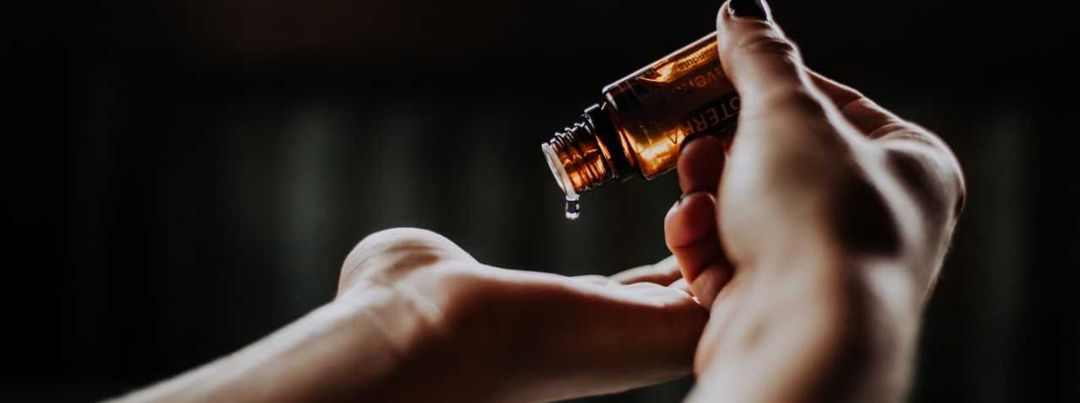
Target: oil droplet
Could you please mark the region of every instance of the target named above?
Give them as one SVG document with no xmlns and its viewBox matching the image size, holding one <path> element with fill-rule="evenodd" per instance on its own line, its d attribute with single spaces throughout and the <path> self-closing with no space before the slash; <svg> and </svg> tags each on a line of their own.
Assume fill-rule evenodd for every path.
<svg viewBox="0 0 1080 403">
<path fill-rule="evenodd" d="M 580 206 L 579 197 L 576 195 L 567 195 L 565 205 L 565 216 L 567 219 L 572 221 L 577 219 L 580 215 Z"/>
</svg>

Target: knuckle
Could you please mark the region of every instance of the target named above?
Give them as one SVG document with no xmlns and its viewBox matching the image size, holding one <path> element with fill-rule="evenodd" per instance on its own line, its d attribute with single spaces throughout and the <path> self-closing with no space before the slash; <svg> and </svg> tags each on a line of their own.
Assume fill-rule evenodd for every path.
<svg viewBox="0 0 1080 403">
<path fill-rule="evenodd" d="M 885 112 L 878 104 L 867 98 L 860 92 L 852 90 L 846 94 L 849 100 L 842 104 L 838 104 L 838 108 L 843 114 L 860 113 L 866 113 L 860 111 L 871 111 L 875 113 L 879 111 Z M 899 120 L 891 116 L 888 125 Z"/>
<path fill-rule="evenodd" d="M 886 163 L 891 172 L 908 191 L 922 211 L 935 223 L 942 224 L 949 222 L 960 215 L 964 202 L 964 187 L 962 175 L 944 152 L 924 143 L 908 141 L 904 146 L 894 146 L 885 149 Z"/>
<path fill-rule="evenodd" d="M 826 114 L 825 104 L 816 96 L 804 87 L 788 88 L 780 88 L 764 95 L 763 98 L 768 105 L 768 109 L 774 111 L 781 111 L 799 114 L 805 116 L 824 117 Z"/>
<path fill-rule="evenodd" d="M 885 153 L 886 163 L 891 172 L 912 194 L 918 203 L 925 208 L 933 206 L 945 206 L 945 197 L 939 186 L 941 180 L 936 176 L 934 171 L 924 156 L 905 150 L 887 149 Z"/>
<path fill-rule="evenodd" d="M 754 34 L 749 35 L 737 43 L 736 50 L 750 54 L 765 55 L 779 57 L 791 61 L 793 65 L 798 65 L 799 57 L 799 51 L 796 45 L 774 29 L 766 27 L 766 28 L 756 30 Z"/>
<path fill-rule="evenodd" d="M 893 117 L 872 132 L 866 134 L 867 138 L 888 142 L 896 140 L 903 142 L 909 142 L 931 144 L 930 137 L 932 136 L 923 129 L 914 124 L 895 117 Z"/>
<path fill-rule="evenodd" d="M 778 117 L 800 121 L 805 123 L 825 120 L 827 116 L 825 103 L 807 88 L 799 83 L 788 85 L 781 85 L 771 86 L 757 96 L 744 100 L 743 112 L 750 114 L 760 114 L 762 118 L 774 119 Z"/>
<path fill-rule="evenodd" d="M 842 179 L 835 188 L 835 197 L 830 214 L 833 220 L 835 231 L 843 248 L 852 252 L 871 255 L 895 257 L 904 252 L 905 241 L 904 230 L 905 223 L 897 217 L 896 202 L 899 195 L 887 188 L 883 188 L 879 182 L 860 172 L 854 172 Z"/>
</svg>

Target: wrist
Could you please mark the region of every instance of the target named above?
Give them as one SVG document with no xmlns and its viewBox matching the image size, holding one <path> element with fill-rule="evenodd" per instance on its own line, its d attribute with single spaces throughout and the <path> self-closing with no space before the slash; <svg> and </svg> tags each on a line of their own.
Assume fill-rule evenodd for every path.
<svg viewBox="0 0 1080 403">
<path fill-rule="evenodd" d="M 412 389 L 410 383 L 422 381 L 425 374 L 418 370 L 416 362 L 422 362 L 448 338 L 449 331 L 445 325 L 446 309 L 443 304 L 417 294 L 416 290 L 402 281 L 391 287 L 361 287 L 340 294 L 334 302 L 326 306 L 336 323 L 334 328 L 343 335 L 339 342 L 324 349 L 335 354 L 335 365 L 325 365 L 330 377 L 337 377 L 349 392 L 338 396 L 364 397 L 374 400 L 395 400 Z"/>
<path fill-rule="evenodd" d="M 496 379 L 490 371 L 491 351 L 504 340 L 485 334 L 477 334 L 477 328 L 488 329 L 501 321 L 488 315 L 491 310 L 484 290 L 492 291 L 493 287 L 483 287 L 484 279 L 475 275 L 475 271 L 452 263 L 432 265 L 397 279 L 388 287 L 364 285 L 342 292 L 332 305 L 339 305 L 354 331 L 353 350 L 378 351 L 386 355 L 384 367 L 357 383 L 356 393 L 351 395 L 377 401 L 421 401 L 446 399 L 472 401 L 485 400 L 490 393 L 498 393 L 496 384 L 476 384 L 475 379 Z M 358 351 L 356 365 L 370 366 L 369 357 Z M 387 293 L 380 301 L 373 303 L 371 287 Z"/>
<path fill-rule="evenodd" d="M 380 396 L 382 382 L 399 369 L 417 341 L 421 321 L 404 309 L 400 298 L 388 290 L 372 289 L 342 298 L 321 307 L 244 349 L 174 378 L 125 396 L 120 400 L 130 402 L 153 401 L 229 401 L 236 402 L 313 401 L 352 401 L 361 396 Z"/>
<path fill-rule="evenodd" d="M 391 290 L 377 286 L 351 292 L 320 308 L 230 358 L 232 366 L 240 369 L 237 382 L 241 390 L 273 388 L 272 394 L 262 390 L 261 395 L 281 401 L 351 401 L 359 397 L 374 397 L 394 393 L 387 386 L 395 384 L 392 380 L 418 351 L 428 333 L 424 331 L 426 321 L 411 306 L 408 299 Z"/>
</svg>

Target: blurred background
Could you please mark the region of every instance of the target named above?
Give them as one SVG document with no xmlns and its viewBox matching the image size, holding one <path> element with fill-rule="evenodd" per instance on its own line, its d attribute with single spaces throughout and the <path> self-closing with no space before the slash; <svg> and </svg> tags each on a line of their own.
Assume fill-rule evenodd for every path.
<svg viewBox="0 0 1080 403">
<path fill-rule="evenodd" d="M 414 225 L 443 233 L 484 262 L 505 267 L 572 274 L 609 273 L 665 257 L 660 221 L 679 193 L 673 177 L 608 186 L 584 196 L 581 219 L 565 221 L 559 192 L 539 152 L 539 144 L 596 100 L 603 86 L 711 31 L 719 1 L 604 0 L 587 1 L 251 0 L 19 3 L 4 14 L 5 119 L 0 173 L 3 186 L 3 341 L 0 353 L 0 401 L 99 400 L 183 371 L 245 346 L 329 300 L 335 291 L 339 264 L 353 244 L 376 229 Z M 809 66 L 858 88 L 898 113 L 931 128 L 951 143 L 967 173 L 970 199 L 923 329 L 913 402 L 1080 401 L 1080 281 L 1077 248 L 1080 220 L 1076 69 L 1065 62 L 1078 50 L 1072 19 L 1049 3 L 1005 7 L 978 1 L 774 1 L 774 15 L 802 48 Z M 589 402 L 674 402 L 684 395 L 692 380 L 687 379 Z"/>
</svg>

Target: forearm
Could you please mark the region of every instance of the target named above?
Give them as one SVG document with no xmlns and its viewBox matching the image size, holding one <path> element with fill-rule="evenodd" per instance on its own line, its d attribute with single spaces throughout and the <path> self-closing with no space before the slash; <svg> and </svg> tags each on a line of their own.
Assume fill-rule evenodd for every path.
<svg viewBox="0 0 1080 403">
<path fill-rule="evenodd" d="M 378 393 L 373 387 L 392 374 L 401 363 L 401 358 L 408 353 L 423 322 L 400 306 L 406 302 L 386 290 L 372 290 L 368 293 L 339 299 L 318 309 L 260 341 L 241 350 L 202 367 L 121 398 L 125 402 L 176 401 L 286 402 L 291 401 L 334 401 Z"/>
</svg>

